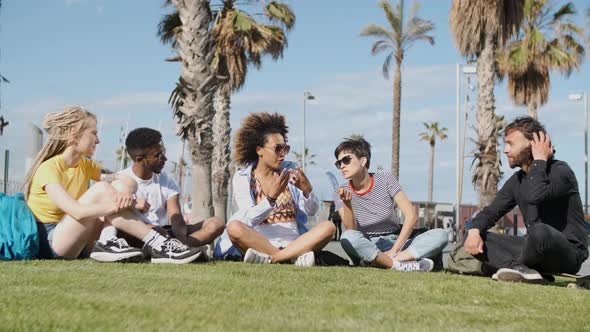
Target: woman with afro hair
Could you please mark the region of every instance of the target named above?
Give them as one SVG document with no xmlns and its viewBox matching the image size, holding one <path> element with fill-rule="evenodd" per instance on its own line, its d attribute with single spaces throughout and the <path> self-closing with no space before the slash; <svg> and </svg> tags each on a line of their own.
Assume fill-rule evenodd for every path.
<svg viewBox="0 0 590 332">
<path fill-rule="evenodd" d="M 233 160 L 240 168 L 233 177 L 233 197 L 239 210 L 229 219 L 226 230 L 216 248 L 215 255 L 222 258 L 243 255 L 243 262 L 267 264 L 271 263 L 292 262 L 299 266 L 315 266 L 315 251 L 321 250 L 333 237 L 335 230 L 333 223 L 329 221 L 323 221 L 309 230 L 305 226 L 308 216 L 316 214 L 320 203 L 313 192 L 313 187 L 301 168 L 284 159 L 290 150 L 287 140 L 288 128 L 283 115 L 276 113 L 272 114 L 263 112 L 251 114 L 243 120 L 242 126 L 236 133 Z"/>
</svg>

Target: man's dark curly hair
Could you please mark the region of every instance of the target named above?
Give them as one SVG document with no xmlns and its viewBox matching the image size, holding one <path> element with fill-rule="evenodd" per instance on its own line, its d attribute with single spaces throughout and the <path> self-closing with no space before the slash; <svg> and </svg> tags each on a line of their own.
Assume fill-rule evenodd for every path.
<svg viewBox="0 0 590 332">
<path fill-rule="evenodd" d="M 337 160 L 339 155 L 339 154 L 343 152 L 348 152 L 354 154 L 357 158 L 366 157 L 367 161 L 365 166 L 368 170 L 370 166 L 371 152 L 371 145 L 363 138 L 354 139 L 352 138 L 345 138 L 345 140 L 338 145 L 334 153 Z"/>
<path fill-rule="evenodd" d="M 545 127 L 537 120 L 531 117 L 526 116 L 524 117 L 518 117 L 505 127 L 504 132 L 507 136 L 511 130 L 516 130 L 520 131 L 528 140 L 533 140 L 533 134 L 539 132 L 547 133 Z"/>
<path fill-rule="evenodd" d="M 265 145 L 267 141 L 267 135 L 272 134 L 280 134 L 287 143 L 288 125 L 287 127 L 284 115 L 277 113 L 270 114 L 264 111 L 259 113 L 252 113 L 242 120 L 242 126 L 237 132 L 234 141 L 234 153 L 233 158 L 237 165 L 243 166 L 258 160 L 258 156 L 256 150 L 257 147 L 261 147 Z"/>
<path fill-rule="evenodd" d="M 132 158 L 134 158 L 142 154 L 144 150 L 155 145 L 160 143 L 162 140 L 162 136 L 160 132 L 154 129 L 142 127 L 143 128 L 137 128 L 131 131 L 128 135 L 125 142 L 126 148 L 127 151 Z"/>
</svg>

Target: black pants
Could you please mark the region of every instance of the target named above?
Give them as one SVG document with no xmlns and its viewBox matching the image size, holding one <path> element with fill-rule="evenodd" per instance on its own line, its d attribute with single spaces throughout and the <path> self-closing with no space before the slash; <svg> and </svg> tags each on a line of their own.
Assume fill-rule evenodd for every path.
<svg viewBox="0 0 590 332">
<path fill-rule="evenodd" d="M 547 273 L 569 273 L 574 274 L 578 272 L 583 262 L 588 256 L 588 250 L 581 250 L 568 241 L 563 234 L 551 226 L 544 224 L 537 224 L 528 228 L 526 237 L 519 237 L 490 233 L 482 235 L 484 242 L 484 253 L 476 256 L 477 259 L 488 265 L 489 269 L 485 269 L 487 273 L 492 273 L 501 268 L 510 268 L 517 264 L 522 264 L 537 271 Z"/>
</svg>

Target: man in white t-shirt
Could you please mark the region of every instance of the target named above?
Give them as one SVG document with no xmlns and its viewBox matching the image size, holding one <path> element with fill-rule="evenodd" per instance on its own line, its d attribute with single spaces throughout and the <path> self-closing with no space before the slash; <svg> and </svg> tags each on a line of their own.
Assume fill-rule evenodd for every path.
<svg viewBox="0 0 590 332">
<path fill-rule="evenodd" d="M 222 234 L 225 227 L 224 221 L 217 217 L 213 217 L 195 224 L 187 224 L 182 215 L 179 200 L 179 191 L 178 186 L 172 178 L 162 171 L 167 160 L 165 148 L 162 141 L 162 137 L 159 131 L 148 128 L 138 128 L 131 131 L 126 139 L 126 148 L 133 161 L 133 165 L 119 173 L 130 177 L 136 181 L 138 185 L 136 196 L 145 199 L 150 205 L 149 211 L 143 215 L 146 223 L 164 235 L 169 235 L 192 247 L 198 247 L 212 243 L 215 238 Z M 101 234 L 101 238 L 110 238 L 116 235 L 116 230 L 106 227 Z M 128 239 L 129 244 L 134 246 L 133 239 Z M 118 234 L 125 238 L 129 238 L 124 234 Z"/>
</svg>

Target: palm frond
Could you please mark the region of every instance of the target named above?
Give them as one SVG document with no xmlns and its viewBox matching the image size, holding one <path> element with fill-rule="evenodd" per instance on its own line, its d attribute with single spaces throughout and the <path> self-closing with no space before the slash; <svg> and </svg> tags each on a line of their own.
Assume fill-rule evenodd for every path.
<svg viewBox="0 0 590 332">
<path fill-rule="evenodd" d="M 368 25 L 362 29 L 360 35 L 363 36 L 370 36 L 380 38 L 387 39 L 393 42 L 395 42 L 395 33 L 393 33 L 387 30 L 383 27 L 375 24 L 370 24 Z"/>
<path fill-rule="evenodd" d="M 563 18 L 568 16 L 575 15 L 577 12 L 573 3 L 572 2 L 568 2 L 560 7 L 552 16 L 552 22 L 556 22 L 561 20 Z"/>
<path fill-rule="evenodd" d="M 523 9 L 525 4 L 525 0 L 502 0 L 492 1 L 470 0 L 453 0 L 449 17 L 450 28 L 457 48 L 462 55 L 467 56 L 476 56 L 484 47 L 485 40 L 487 36 L 494 36 L 497 45 L 501 47 L 505 45 L 513 35 L 517 32 L 523 18 Z"/>
<path fill-rule="evenodd" d="M 403 35 L 403 40 L 404 48 L 410 47 L 415 41 L 419 40 L 423 40 L 427 42 L 432 45 L 434 44 L 434 38 L 431 36 L 426 35 L 435 29 L 435 24 L 431 21 L 422 19 L 417 16 L 418 12 L 421 7 L 418 2 L 414 2 L 409 16 L 405 24 Z"/>
<path fill-rule="evenodd" d="M 285 32 L 280 26 L 260 23 L 250 14 L 237 8 L 229 7 L 217 19 L 212 29 L 212 34 L 216 42 L 216 48 L 212 63 L 212 67 L 218 77 L 224 77 L 224 87 L 232 91 L 237 91 L 244 85 L 249 64 L 258 69 L 262 66 L 262 56 L 268 55 L 274 60 L 281 58 L 287 45 L 287 40 Z M 275 2 L 273 6 L 281 4 Z"/>
<path fill-rule="evenodd" d="M 376 55 L 383 51 L 384 51 L 396 48 L 395 47 L 389 40 L 379 40 L 374 43 L 372 47 L 371 52 L 372 55 Z"/>
<path fill-rule="evenodd" d="M 576 11 L 572 3 L 566 3 L 556 10 L 545 0 L 526 0 L 524 6 L 525 20 L 519 36 L 500 52 L 497 58 L 498 72 L 500 79 L 508 75 L 508 91 L 517 105 L 527 105 L 535 109 L 548 101 L 548 95 L 550 87 L 550 72 L 555 69 L 568 77 L 574 70 L 579 68 L 584 56 L 584 47 L 577 41 L 581 36 L 582 29 L 569 20 Z"/>
<path fill-rule="evenodd" d="M 286 4 L 275 1 L 271 1 L 264 7 L 264 14 L 269 20 L 272 23 L 276 22 L 282 24 L 286 29 L 288 31 L 292 30 L 295 24 L 295 15 L 289 6 Z"/>
<path fill-rule="evenodd" d="M 385 59 L 385 60 L 382 66 L 382 71 L 384 78 L 388 80 L 389 78 L 389 68 L 391 67 L 391 63 L 394 56 L 394 54 L 392 51 Z"/>
<path fill-rule="evenodd" d="M 403 8 L 401 8 L 401 3 L 398 3 L 395 10 L 387 0 L 379 0 L 378 6 L 382 8 L 385 14 L 387 20 L 391 28 L 399 38 L 403 33 L 403 25 L 402 18 Z"/>
<path fill-rule="evenodd" d="M 174 12 L 164 15 L 158 25 L 158 29 L 157 34 L 163 44 L 171 44 L 175 49 L 177 46 L 177 37 L 180 33 L 182 25 L 178 11 L 174 11 Z"/>
<path fill-rule="evenodd" d="M 432 45 L 434 44 L 434 38 L 426 34 L 434 30 L 435 26 L 433 22 L 415 17 L 411 20 L 407 22 L 407 28 L 404 34 L 404 45 L 410 46 L 414 42 L 418 40 L 423 40 L 427 42 Z"/>
</svg>

